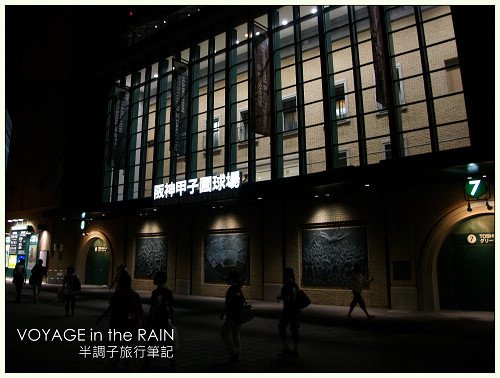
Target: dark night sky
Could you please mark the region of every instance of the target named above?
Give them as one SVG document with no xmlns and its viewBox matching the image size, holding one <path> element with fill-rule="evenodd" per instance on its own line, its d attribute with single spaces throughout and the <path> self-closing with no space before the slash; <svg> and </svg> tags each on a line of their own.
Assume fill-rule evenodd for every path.
<svg viewBox="0 0 500 378">
<path fill-rule="evenodd" d="M 129 20 L 129 6 L 5 6 L 6 29 L 5 44 L 6 83 L 5 87 L 6 105 L 13 123 L 12 137 L 6 179 L 7 208 L 36 207 L 54 204 L 62 189 L 61 183 L 71 183 L 75 188 L 63 202 L 94 201 L 99 195 L 95 181 L 100 179 L 102 169 L 85 172 L 85 167 L 98 163 L 102 156 L 104 141 L 102 127 L 105 122 L 104 114 L 106 103 L 105 84 L 98 80 L 100 71 L 114 59 L 123 40 L 124 27 Z M 33 185 L 42 199 L 30 201 L 26 193 L 21 199 L 18 188 Z"/>
</svg>

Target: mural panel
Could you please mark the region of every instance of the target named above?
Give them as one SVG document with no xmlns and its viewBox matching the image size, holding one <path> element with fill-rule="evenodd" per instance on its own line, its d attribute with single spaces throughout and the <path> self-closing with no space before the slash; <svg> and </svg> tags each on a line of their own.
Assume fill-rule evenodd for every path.
<svg viewBox="0 0 500 378">
<path fill-rule="evenodd" d="M 134 278 L 152 278 L 157 271 L 167 271 L 167 237 L 162 235 L 149 235 L 147 236 L 137 236 L 136 241 L 136 256 L 134 274 Z"/>
<path fill-rule="evenodd" d="M 249 278 L 249 233 L 207 233 L 204 238 L 204 259 L 205 263 L 204 272 L 205 282 L 210 283 L 226 283 L 227 275 L 230 271 L 239 271 L 242 282 L 248 282 Z"/>
<path fill-rule="evenodd" d="M 364 227 L 355 226 L 357 227 L 340 227 L 308 229 L 302 230 L 302 284 L 305 286 L 322 286 L 345 287 L 349 287 L 349 279 L 348 274 L 354 265 L 367 266 L 367 250 L 366 231 Z"/>
</svg>

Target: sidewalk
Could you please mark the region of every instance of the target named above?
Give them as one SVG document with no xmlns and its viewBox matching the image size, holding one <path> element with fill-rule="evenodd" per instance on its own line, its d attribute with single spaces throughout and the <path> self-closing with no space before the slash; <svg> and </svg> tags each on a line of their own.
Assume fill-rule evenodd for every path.
<svg viewBox="0 0 500 378">
<path fill-rule="evenodd" d="M 490 312 L 473 312 L 451 311 L 434 313 L 371 309 L 376 319 L 367 320 L 359 308 L 355 309 L 352 319 L 346 318 L 347 308 L 340 306 L 325 306 L 311 305 L 302 312 L 300 332 L 300 360 L 294 361 L 277 357 L 282 347 L 276 330 L 282 305 L 276 302 L 248 301 L 255 307 L 256 317 L 242 326 L 242 358 L 239 364 L 226 364 L 227 357 L 220 335 L 222 321 L 218 318 L 223 306 L 223 298 L 175 295 L 175 317 L 180 336 L 180 346 L 177 356 L 177 372 L 206 373 L 212 372 L 263 373 L 323 373 L 358 372 L 369 373 L 392 372 L 494 372 L 494 314 Z M 24 289 L 22 304 L 13 303 L 14 287 L 6 284 L 6 372 L 115 372 L 109 360 L 97 358 L 84 358 L 79 353 L 78 343 L 21 343 L 15 330 L 32 327 L 50 329 L 82 328 L 107 332 L 107 321 L 95 325 L 95 320 L 103 312 L 112 293 L 106 288 L 84 285 L 78 298 L 74 317 L 65 318 L 63 304 L 53 302 L 58 285 L 44 284 L 39 304 L 31 304 L 32 294 L 30 290 Z M 152 367 L 151 372 L 168 371 L 165 361 L 159 361 Z M 146 312 L 150 292 L 139 292 Z M 29 364 L 25 363 L 25 356 L 29 356 Z"/>
<path fill-rule="evenodd" d="M 406 322 L 438 322 L 442 320 L 461 320 L 465 319 L 489 322 L 494 322 L 494 313 L 483 311 L 469 311 L 449 310 L 434 312 L 398 310 L 371 308 L 368 310 L 376 316 L 375 322 L 395 321 Z M 302 322 L 318 322 L 330 324 L 332 320 L 349 323 L 350 319 L 346 318 L 348 306 L 330 306 L 312 304 L 302 311 Z M 219 314 L 224 305 L 224 298 L 183 295 L 174 294 L 176 307 L 184 307 L 188 308 L 201 307 L 206 311 Z M 279 318 L 282 308 L 282 303 L 256 300 L 248 300 L 258 316 L 274 318 Z M 83 284 L 80 297 L 109 300 L 113 292 L 108 290 L 106 286 L 88 285 Z M 148 304 L 152 292 L 135 290 L 140 296 L 143 304 Z M 56 293 L 60 285 L 56 284 L 44 284 L 43 290 Z M 353 318 L 365 319 L 361 310 L 357 306 L 353 313 Z"/>
</svg>

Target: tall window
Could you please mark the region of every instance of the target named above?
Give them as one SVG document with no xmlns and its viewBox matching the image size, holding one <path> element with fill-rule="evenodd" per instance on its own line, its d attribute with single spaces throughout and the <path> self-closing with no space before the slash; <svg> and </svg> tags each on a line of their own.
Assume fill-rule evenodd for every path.
<svg viewBox="0 0 500 378">
<path fill-rule="evenodd" d="M 243 141 L 247 141 L 248 139 L 248 110 L 244 110 L 240 111 L 240 121 L 238 125 L 238 141 L 242 142 Z"/>
<path fill-rule="evenodd" d="M 335 84 L 335 88 L 336 110 L 336 117 L 339 118 L 343 118 L 347 117 L 348 113 L 347 102 L 345 94 L 346 90 L 345 87 L 345 81 L 343 81 Z"/>
<path fill-rule="evenodd" d="M 445 60 L 446 74 L 447 83 L 448 87 L 448 93 L 458 92 L 462 91 L 462 82 L 461 78 L 460 69 L 458 65 L 458 58 L 454 57 L 456 58 Z"/>
<path fill-rule="evenodd" d="M 116 88 L 110 88 L 107 120 L 103 199 L 110 202 L 150 197 L 154 185 L 176 181 L 180 177 L 200 177 L 237 168 L 246 173 L 249 181 L 270 180 L 273 166 L 273 179 L 299 174 L 304 175 L 345 166 L 376 164 L 393 156 L 388 140 L 403 140 L 402 151 L 394 151 L 394 156 L 411 156 L 470 146 L 469 130 L 450 6 L 388 6 L 381 8 L 387 32 L 384 39 L 388 45 L 386 61 L 391 62 L 395 99 L 399 111 L 389 112 L 376 101 L 368 6 L 292 6 L 270 8 L 269 12 L 217 35 L 208 35 L 199 43 L 180 45 L 173 55 L 116 79 Z M 269 53 L 273 93 L 264 93 L 275 98 L 270 118 L 279 131 L 269 136 L 251 132 L 252 142 L 248 144 L 251 96 L 255 96 L 254 50 L 258 46 Z M 182 77 L 174 73 L 179 60 L 187 64 L 189 99 L 185 105 L 190 118 L 186 129 L 172 134 L 174 79 Z M 186 24 L 184 40 L 190 40 L 190 25 Z M 256 38 L 266 32 L 267 44 Z M 212 151 L 207 154 L 207 135 Z M 190 152 L 190 159 L 183 159 L 186 150 Z"/>
<path fill-rule="evenodd" d="M 283 126 L 283 130 L 286 131 L 296 130 L 298 126 L 296 99 L 294 96 L 293 98 L 283 99 L 283 120 L 284 124 Z"/>
<path fill-rule="evenodd" d="M 390 160 L 392 157 L 391 147 L 391 143 L 390 142 L 386 142 L 382 144 L 382 148 L 383 160 Z"/>
<path fill-rule="evenodd" d="M 405 104 L 405 100 L 403 84 L 402 77 L 402 72 L 401 65 L 397 63 L 396 67 L 398 78 L 398 83 L 399 101 L 399 105 Z M 378 102 L 376 102 L 377 110 L 382 110 L 385 108 Z"/>
<path fill-rule="evenodd" d="M 338 154 L 339 156 L 339 167 L 347 167 L 349 164 L 349 160 L 348 162 L 349 156 L 349 151 L 347 150 L 339 150 Z"/>
<path fill-rule="evenodd" d="M 213 147 L 219 147 L 220 145 L 220 123 L 219 118 L 214 118 L 213 129 Z"/>
<path fill-rule="evenodd" d="M 216 117 L 215 119 L 214 117 L 213 130 L 213 134 L 212 146 L 213 148 L 220 147 L 220 122 L 218 117 Z M 204 135 L 203 138 L 203 148 L 207 147 L 206 139 L 206 135 Z"/>
</svg>

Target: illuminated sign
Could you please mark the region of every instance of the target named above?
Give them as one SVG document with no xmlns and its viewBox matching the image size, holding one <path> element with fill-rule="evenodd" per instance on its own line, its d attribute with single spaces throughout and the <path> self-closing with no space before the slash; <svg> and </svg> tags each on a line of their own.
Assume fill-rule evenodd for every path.
<svg viewBox="0 0 500 378">
<path fill-rule="evenodd" d="M 197 193 L 206 193 L 219 192 L 228 189 L 234 189 L 239 188 L 241 181 L 241 176 L 240 171 L 234 171 L 226 174 L 222 173 L 222 174 L 173 182 L 166 184 L 159 184 L 154 186 L 154 190 L 153 199 L 156 200 L 168 198 L 172 198 L 176 196 L 182 197 L 184 195 L 188 196 Z"/>
<path fill-rule="evenodd" d="M 95 246 L 94 249 L 95 252 L 107 252 L 107 246 Z"/>
<path fill-rule="evenodd" d="M 453 243 L 457 245 L 495 245 L 495 236 L 494 232 L 479 233 L 459 234 L 453 235 Z"/>
<path fill-rule="evenodd" d="M 464 188 L 466 196 L 477 199 L 477 198 L 481 198 L 486 192 L 488 188 L 487 184 L 485 180 L 479 179 L 470 179 L 466 181 L 465 188 Z"/>
</svg>

